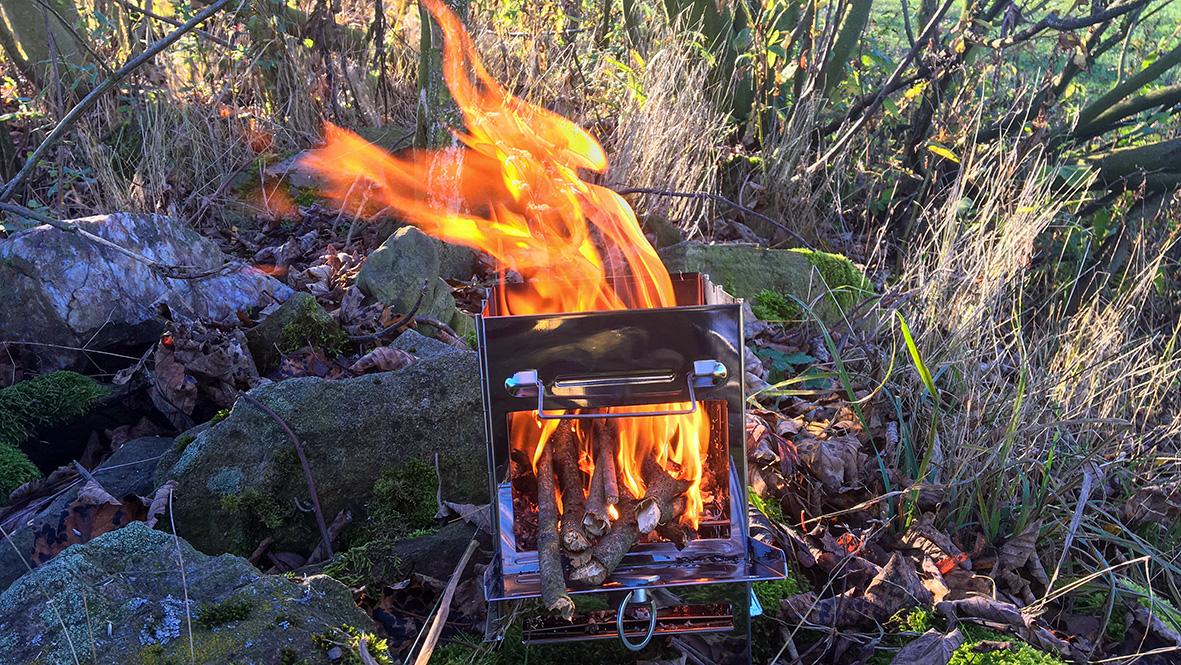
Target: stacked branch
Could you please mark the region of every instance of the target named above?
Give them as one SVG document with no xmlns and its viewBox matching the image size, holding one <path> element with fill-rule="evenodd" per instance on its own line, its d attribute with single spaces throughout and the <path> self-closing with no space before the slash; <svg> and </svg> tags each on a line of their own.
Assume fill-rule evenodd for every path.
<svg viewBox="0 0 1181 665">
<path fill-rule="evenodd" d="M 558 512 L 551 442 L 541 442 L 542 450 L 537 467 L 538 503 L 538 537 L 537 546 L 542 599 L 548 611 L 558 611 L 568 622 L 573 616 L 574 604 L 568 593 L 561 558 L 558 528 Z"/>
<path fill-rule="evenodd" d="M 697 535 L 692 529 L 678 523 L 688 507 L 687 491 L 693 483 L 673 478 L 651 454 L 641 462 L 640 473 L 646 489 L 642 498 L 637 499 L 619 476 L 617 457 L 618 428 L 610 419 L 601 419 L 591 423 L 590 437 L 594 444 L 595 466 L 587 488 L 579 462 L 582 447 L 573 420 L 563 420 L 543 445 L 537 467 L 538 507 L 538 553 L 543 602 L 549 610 L 561 613 L 569 621 L 573 611 L 562 560 L 563 552 L 571 563 L 569 581 L 594 587 L 603 584 L 638 540 L 653 531 L 681 549 Z M 609 508 L 614 504 L 619 517 L 612 522 Z M 558 509 L 558 491 L 563 509 Z"/>
</svg>

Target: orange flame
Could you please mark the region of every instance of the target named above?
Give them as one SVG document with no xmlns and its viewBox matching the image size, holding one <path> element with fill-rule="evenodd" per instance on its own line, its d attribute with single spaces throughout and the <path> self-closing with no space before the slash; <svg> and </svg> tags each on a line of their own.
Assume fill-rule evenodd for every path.
<svg viewBox="0 0 1181 665">
<path fill-rule="evenodd" d="M 327 193 L 355 213 L 388 206 L 427 234 L 494 255 L 502 272 L 513 269 L 526 279 L 523 289 L 502 290 L 501 315 L 538 314 L 676 306 L 670 277 L 644 236 L 628 203 L 615 192 L 580 179 L 578 169 L 599 173 L 607 169 L 605 153 L 594 137 L 565 118 L 512 96 L 487 73 L 459 19 L 436 0 L 423 1 L 444 31 L 443 75 L 465 121 L 466 132 L 455 131 L 456 147 L 438 151 L 409 151 L 409 156 L 393 156 L 345 130 L 326 125 L 326 145 L 302 158 L 327 181 Z M 698 487 L 709 437 L 708 417 L 700 411 L 691 415 L 621 419 L 618 468 L 625 485 L 639 498 L 645 488 L 639 470 L 643 455 L 653 454 L 672 475 L 693 481 L 685 522 L 695 525 L 703 503 Z M 534 463 L 558 422 L 537 420 L 536 414 L 513 414 L 513 445 L 534 453 Z M 624 297 L 615 291 L 608 277 L 619 269 L 627 271 L 636 285 Z M 594 471 L 588 428 L 579 427 L 583 470 Z M 649 406 L 616 408 L 623 413 L 650 410 Z"/>
</svg>

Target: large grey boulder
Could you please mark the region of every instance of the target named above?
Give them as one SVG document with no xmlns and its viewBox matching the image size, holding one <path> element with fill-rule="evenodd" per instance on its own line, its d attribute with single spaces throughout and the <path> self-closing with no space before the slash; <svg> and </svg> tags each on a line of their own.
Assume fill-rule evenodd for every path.
<svg viewBox="0 0 1181 665">
<path fill-rule="evenodd" d="M 154 493 L 153 473 L 158 461 L 173 445 L 173 438 L 152 436 L 138 438 L 127 442 L 91 473 L 109 494 L 120 500 L 131 493 L 151 499 Z M 22 520 L 10 534 L 10 541 L 0 548 L 0 592 L 27 571 L 32 561 L 35 532 L 42 524 L 58 524 L 62 512 L 77 498 L 84 481 L 80 480 L 56 494 L 53 499 L 30 520 Z"/>
<path fill-rule="evenodd" d="M 437 452 L 444 500 L 484 503 L 487 499 L 487 475 L 478 363 L 474 351 L 451 351 L 419 359 L 402 370 L 337 381 L 309 378 L 290 379 L 256 388 L 251 394 L 281 417 L 302 441 L 326 520 L 348 507 L 359 520 L 383 468 L 401 467 L 413 458 L 432 466 Z M 311 500 L 302 468 L 290 441 L 277 422 L 243 399 L 238 401 L 228 417 L 189 443 L 177 461 L 157 471 L 157 481 L 179 480 L 172 503 L 179 533 L 204 552 L 250 553 L 266 535 L 274 536 L 277 549 L 309 554 L 320 540 L 312 513 L 301 511 Z"/>
<path fill-rule="evenodd" d="M 327 662 L 323 651 L 312 643 L 312 636 L 339 629 L 346 624 L 368 631 L 371 621 L 353 602 L 348 588 L 324 575 L 296 581 L 262 574 L 243 559 L 229 555 L 208 557 L 170 535 L 135 522 L 85 543 L 68 548 L 51 561 L 18 580 L 0 595 L 0 665 L 86 662 L 119 663 L 269 663 L 298 661 Z M 223 620 L 211 620 L 220 611 Z M 193 620 L 190 642 L 189 619 Z"/>
<path fill-rule="evenodd" d="M 873 293 L 871 284 L 856 266 L 844 256 L 805 249 L 772 250 L 749 244 L 707 244 L 695 241 L 687 241 L 659 250 L 657 254 L 670 272 L 695 272 L 708 274 L 714 283 L 720 285 L 732 295 L 753 301 L 760 292 L 768 290 L 784 295 L 791 295 L 809 304 L 824 323 L 830 325 L 840 320 L 842 309 L 847 313 L 851 307 Z"/>
<path fill-rule="evenodd" d="M 222 270 L 213 276 L 196 279 L 165 279 L 147 265 L 75 235 L 44 225 L 19 232 L 0 242 L 0 298 L 6 310 L 0 321 L 0 339 L 96 349 L 135 346 L 157 340 L 163 327 L 155 306 L 163 302 L 173 312 L 189 318 L 218 321 L 235 320 L 237 311 L 284 300 L 293 292 L 288 287 L 248 265 L 232 261 L 212 242 L 176 221 L 161 215 L 120 213 L 72 220 L 77 226 L 140 255 L 167 265 L 192 266 L 199 270 Z M 32 347 L 53 368 L 65 368 L 81 357 L 77 354 L 43 346 Z"/>
</svg>

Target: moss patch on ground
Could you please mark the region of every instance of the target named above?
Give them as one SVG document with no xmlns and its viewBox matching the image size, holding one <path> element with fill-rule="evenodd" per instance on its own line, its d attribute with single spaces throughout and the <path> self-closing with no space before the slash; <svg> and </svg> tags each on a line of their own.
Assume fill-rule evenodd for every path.
<svg viewBox="0 0 1181 665">
<path fill-rule="evenodd" d="M 88 377 L 73 372 L 59 371 L 23 381 L 0 390 L 0 444 L 18 446 L 32 436 L 39 427 L 57 425 L 87 412 L 95 406 L 108 394 L 109 390 Z"/>
<path fill-rule="evenodd" d="M 0 390 L 0 506 L 8 505 L 8 498 L 11 492 L 22 484 L 40 477 L 41 473 L 19 446 L 34 435 L 38 428 L 56 425 L 88 412 L 108 394 L 109 390 L 88 377 L 72 372 L 60 371 L 23 381 Z"/>
<path fill-rule="evenodd" d="M 10 445 L 0 443 L 0 506 L 6 506 L 9 502 L 9 495 L 17 488 L 25 483 L 41 477 L 41 473 L 24 452 Z"/>
</svg>

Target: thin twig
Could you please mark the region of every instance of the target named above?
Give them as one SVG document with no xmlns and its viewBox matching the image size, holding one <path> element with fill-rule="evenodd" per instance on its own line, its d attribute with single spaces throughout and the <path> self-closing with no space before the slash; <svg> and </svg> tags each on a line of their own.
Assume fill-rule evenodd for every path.
<svg viewBox="0 0 1181 665">
<path fill-rule="evenodd" d="M 432 317 L 420 316 L 414 316 L 414 325 L 423 324 L 431 326 L 435 328 L 444 335 L 450 338 L 447 342 L 452 346 L 463 349 L 468 348 L 458 333 L 447 324 L 439 320 Z"/>
<path fill-rule="evenodd" d="M 309 490 L 318 527 L 323 541 L 327 548 L 327 558 L 331 558 L 333 554 L 330 535 L 323 516 L 317 493 L 310 470 L 302 445 L 297 437 L 284 420 L 255 397 L 246 392 L 241 392 L 240 396 L 248 402 L 260 409 L 278 423 L 294 445 L 301 463 Z"/>
<path fill-rule="evenodd" d="M 179 538 L 176 531 L 172 502 L 173 492 L 168 492 L 168 509 L 171 529 L 177 553 L 182 581 L 189 642 L 191 662 L 195 663 L 195 649 L 192 630 L 192 618 L 188 594 L 186 573 Z"/>
<path fill-rule="evenodd" d="M 25 165 L 6 185 L 0 193 L 0 202 L 10 200 L 17 189 L 29 176 L 39 163 L 49 149 L 56 145 L 91 106 L 129 74 L 140 66 L 153 59 L 155 55 L 162 51 L 190 31 L 229 4 L 233 0 L 217 0 L 178 28 L 126 63 L 84 97 L 59 123 L 27 160 Z"/>
<path fill-rule="evenodd" d="M 693 198 L 704 199 L 726 204 L 745 213 L 767 222 L 786 232 L 809 249 L 815 249 L 800 235 L 782 223 L 772 218 L 757 212 L 749 208 L 717 194 L 707 193 L 675 192 L 649 188 L 629 188 L 614 191 L 622 197 L 631 194 L 646 194 L 677 198 Z"/>
<path fill-rule="evenodd" d="M 381 330 L 371 334 L 363 335 L 351 335 L 346 338 L 351 342 L 364 342 L 378 339 L 394 331 L 411 322 L 419 308 L 423 300 L 428 287 L 429 282 L 424 281 L 419 294 L 415 302 L 409 312 L 392 324 Z"/>
<path fill-rule="evenodd" d="M 132 11 L 140 13 L 150 18 L 178 27 L 183 25 L 180 21 L 154 13 L 142 7 L 133 4 L 124 0 L 112 0 L 116 3 Z M 204 30 L 194 28 L 194 32 L 218 44 L 228 48 L 234 48 L 231 43 Z"/>
<path fill-rule="evenodd" d="M 932 39 L 941 20 L 953 4 L 955 0 L 946 0 L 931 18 L 913 47 L 909 51 L 885 83 L 871 105 L 867 108 L 858 120 L 844 135 L 837 139 L 829 150 L 817 161 L 805 169 L 805 174 L 811 174 L 826 166 L 833 156 L 843 150 L 848 142 L 872 117 L 880 107 L 889 93 L 901 78 L 903 73 L 927 42 Z"/>
<path fill-rule="evenodd" d="M 171 279 L 203 279 L 220 273 L 234 263 L 228 262 L 218 269 L 202 270 L 194 266 L 179 266 L 163 264 L 143 256 L 81 228 L 72 222 L 57 219 L 15 204 L 0 202 L 0 211 L 8 212 L 30 220 L 46 224 L 65 232 L 77 235 L 89 241 L 145 264 L 163 277 Z"/>
<path fill-rule="evenodd" d="M 450 610 L 450 606 L 461 575 L 466 566 L 478 543 L 474 535 L 454 571 L 444 593 L 437 613 L 434 618 L 433 622 L 415 661 L 415 665 L 426 665 L 429 661 L 445 623 Z"/>
</svg>

